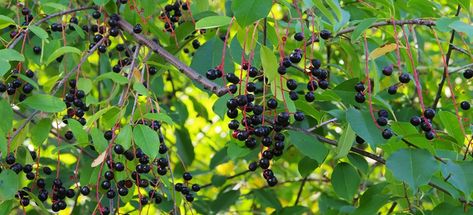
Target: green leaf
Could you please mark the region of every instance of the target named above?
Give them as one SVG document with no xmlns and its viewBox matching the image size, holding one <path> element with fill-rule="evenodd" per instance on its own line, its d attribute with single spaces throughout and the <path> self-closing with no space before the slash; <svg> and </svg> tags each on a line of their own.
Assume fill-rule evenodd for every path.
<svg viewBox="0 0 473 215">
<path fill-rule="evenodd" d="M 21 103 L 33 109 L 40 110 L 40 111 L 54 113 L 63 111 L 66 107 L 66 106 L 63 101 L 59 98 L 54 96 L 43 94 L 35 94 L 33 95 L 28 97 Z"/>
<path fill-rule="evenodd" d="M 87 122 L 85 126 L 88 127 L 89 127 L 104 114 L 110 110 L 110 109 L 114 109 L 117 107 L 113 107 L 111 106 L 100 110 L 90 117 L 87 121 Z"/>
<path fill-rule="evenodd" d="M 353 197 L 357 192 L 361 179 L 355 168 L 353 168 L 349 163 L 342 162 L 337 165 L 333 171 L 331 178 L 331 182 L 335 192 L 337 193 L 337 195 L 349 201 L 351 201 Z"/>
<path fill-rule="evenodd" d="M 319 164 L 317 161 L 310 158 L 306 156 L 305 156 L 299 161 L 298 166 L 298 170 L 300 174 L 302 177 L 306 177 L 310 175 L 319 165 Z"/>
<path fill-rule="evenodd" d="M 354 141 L 355 141 L 356 135 L 355 133 L 350 126 L 350 124 L 347 124 L 342 135 L 341 136 L 339 141 L 335 150 L 336 152 L 337 153 L 335 158 L 342 158 L 346 156 L 349 152 L 352 146 Z"/>
<path fill-rule="evenodd" d="M 438 111 L 438 116 L 445 129 L 447 130 L 447 134 L 452 135 L 450 136 L 454 137 L 458 144 L 463 144 L 464 142 L 464 137 L 461 126 L 460 125 L 456 115 L 450 112 L 446 111 Z"/>
<path fill-rule="evenodd" d="M 240 195 L 240 192 L 237 190 L 229 190 L 231 191 L 224 192 L 220 192 L 215 200 L 212 202 L 211 207 L 213 211 L 217 213 L 218 212 L 225 210 L 231 206 L 231 205 L 236 204 L 236 202 L 238 199 Z"/>
<path fill-rule="evenodd" d="M 55 60 L 59 57 L 65 54 L 70 53 L 74 53 L 80 55 L 81 55 L 81 51 L 77 48 L 69 46 L 65 46 L 57 49 L 50 55 L 49 56 L 46 62 L 46 65 L 48 65 L 53 61 Z"/>
<path fill-rule="evenodd" d="M 4 132 L 0 130 L 0 149 L 2 152 L 6 152 L 8 150 L 7 146 L 7 142 L 5 133 Z M 6 157 L 6 153 L 2 153 L 1 156 L 1 157 L 5 158 Z"/>
<path fill-rule="evenodd" d="M 13 200 L 9 200 L 5 201 L 4 200 L 1 204 L 0 202 L 0 214 L 10 214 L 14 205 L 18 204 L 17 201 Z"/>
<path fill-rule="evenodd" d="M 68 126 L 72 132 L 77 142 L 80 146 L 85 146 L 89 144 L 88 135 L 86 131 L 83 128 L 82 124 L 80 124 L 77 120 L 73 119 L 68 119 Z"/>
<path fill-rule="evenodd" d="M 0 102 L 0 116 L 2 117 L 2 121 L 0 124 L 0 131 L 3 131 L 3 133 L 7 133 L 11 130 L 13 121 L 13 111 L 10 104 L 9 104 L 7 100 L 1 99 Z"/>
<path fill-rule="evenodd" d="M 43 118 L 36 124 L 31 128 L 31 141 L 33 145 L 38 147 L 39 146 L 48 138 L 50 130 L 52 126 L 52 120 L 49 118 Z"/>
<path fill-rule="evenodd" d="M 351 107 L 346 111 L 346 117 L 351 127 L 356 134 L 364 139 L 375 150 L 376 146 L 385 142 L 385 139 L 382 137 L 381 132 L 375 125 L 371 116 L 369 112 L 365 111 L 361 111 L 357 110 Z"/>
<path fill-rule="evenodd" d="M 171 117 L 168 115 L 164 113 L 146 113 L 143 117 L 143 118 L 148 119 L 160 121 L 166 122 L 166 123 L 171 125 L 174 124 L 174 123 Z"/>
<path fill-rule="evenodd" d="M 324 2 L 319 0 L 320 1 L 313 1 L 313 2 L 318 10 L 320 10 L 320 11 L 324 16 L 328 18 L 331 23 L 334 24 L 336 23 L 336 20 L 332 13 L 331 13 L 327 7 L 325 7 Z"/>
<path fill-rule="evenodd" d="M 470 6 L 470 4 L 471 0 L 453 0 L 451 1 L 456 2 L 461 5 L 462 9 L 464 9 L 469 10 Z"/>
<path fill-rule="evenodd" d="M 195 29 L 208 29 L 220 27 L 229 25 L 231 22 L 232 18 L 227 16 L 208 16 L 196 22 L 195 27 Z"/>
<path fill-rule="evenodd" d="M 368 167 L 369 169 L 368 163 L 364 157 L 360 155 L 353 153 L 349 153 L 348 156 L 347 156 L 351 164 L 353 165 L 359 170 L 363 173 L 366 174 L 368 171 Z"/>
<path fill-rule="evenodd" d="M 260 202 L 263 207 L 266 208 L 273 208 L 278 210 L 282 208 L 282 206 L 280 202 L 277 197 L 277 194 L 272 190 L 266 189 L 257 189 L 259 190 L 254 190 L 253 193 L 258 202 Z"/>
<path fill-rule="evenodd" d="M 400 149 L 392 154 L 387 160 L 386 163 L 387 168 L 393 172 L 394 177 L 408 184 L 412 189 L 414 193 L 419 186 L 427 184 L 434 173 L 439 169 L 439 165 L 432 155 L 426 150 L 422 149 Z"/>
<path fill-rule="evenodd" d="M 215 153 L 212 157 L 210 161 L 209 166 L 210 169 L 214 169 L 217 166 L 228 161 L 227 152 L 227 148 L 225 147 Z"/>
<path fill-rule="evenodd" d="M 159 144 L 159 138 L 157 133 L 152 129 L 147 126 L 143 125 L 136 125 L 136 126 L 133 130 L 133 137 L 134 143 L 140 147 L 146 155 L 147 154 L 150 158 L 151 159 L 155 159 L 158 154 Z"/>
<path fill-rule="evenodd" d="M 470 25 L 461 21 L 456 21 L 452 23 L 448 26 L 455 30 L 459 32 L 463 32 L 463 33 L 467 34 L 471 41 L 472 39 L 473 41 L 473 26 Z"/>
<path fill-rule="evenodd" d="M 45 40 L 46 39 L 48 38 L 48 33 L 46 31 L 39 27 L 34 25 L 30 25 L 29 24 L 28 29 L 41 39 Z"/>
<path fill-rule="evenodd" d="M 1 50 L 0 51 L 0 59 L 8 61 L 21 61 L 21 62 L 25 60 L 23 55 L 21 54 L 17 51 L 13 49 L 3 49 Z"/>
<path fill-rule="evenodd" d="M 291 206 L 289 207 L 285 207 L 272 213 L 272 215 L 287 215 L 302 214 L 306 214 L 311 211 L 309 209 L 309 208 L 302 206 Z"/>
<path fill-rule="evenodd" d="M 9 17 L 8 17 L 4 15 L 0 15 L 0 29 L 3 29 L 11 25 L 16 25 L 15 21 Z"/>
<path fill-rule="evenodd" d="M 120 112 L 121 110 L 117 107 L 113 107 L 107 110 L 100 118 L 100 122 L 103 127 L 107 128 L 111 128 L 115 125 L 117 121 L 120 116 Z"/>
<path fill-rule="evenodd" d="M 377 214 L 378 210 L 389 201 L 390 197 L 382 192 L 384 188 L 387 184 L 385 183 L 380 183 L 371 187 L 364 193 L 363 194 L 360 199 L 360 205 L 352 214 L 356 215 Z"/>
<path fill-rule="evenodd" d="M 110 0 L 93 0 L 94 3 L 99 6 L 103 6 L 107 4 Z"/>
<path fill-rule="evenodd" d="M 127 150 L 129 149 L 131 145 L 132 133 L 132 127 L 129 125 L 125 125 L 125 126 L 121 128 L 115 140 L 116 143 L 121 145 L 123 146 L 125 150 Z"/>
<path fill-rule="evenodd" d="M 442 173 L 445 178 L 449 178 L 448 182 L 459 190 L 464 193 L 468 201 L 471 200 L 471 194 L 473 190 L 473 172 L 471 171 L 473 167 L 473 161 L 467 161 L 455 162 L 447 159 L 447 163 L 442 167 Z"/>
<path fill-rule="evenodd" d="M 261 46 L 260 52 L 260 56 L 263 68 L 263 72 L 266 77 L 267 77 L 269 82 L 275 80 L 278 76 L 277 68 L 279 64 L 275 55 L 272 50 L 265 46 Z"/>
<path fill-rule="evenodd" d="M 251 153 L 251 151 L 249 148 L 240 146 L 235 142 L 232 141 L 228 143 L 227 154 L 229 158 L 233 160 L 238 160 L 236 159 L 244 157 L 247 155 Z"/>
<path fill-rule="evenodd" d="M 447 32 L 451 30 L 452 29 L 448 26 L 452 23 L 458 20 L 458 17 L 452 17 L 454 18 L 446 17 L 442 17 L 438 19 L 437 18 L 435 28 L 442 32 Z"/>
<path fill-rule="evenodd" d="M 20 184 L 19 185 L 20 180 L 18 175 L 13 171 L 8 169 L 4 169 L 0 174 L 0 202 L 12 199 L 14 199 L 17 192 Z"/>
<path fill-rule="evenodd" d="M 328 149 L 321 143 L 315 138 L 304 133 L 298 131 L 294 131 L 290 130 L 288 132 L 291 145 L 292 144 L 304 155 L 310 158 L 315 160 L 319 163 L 323 163 L 323 162 L 325 158 L 328 153 Z"/>
<path fill-rule="evenodd" d="M 369 18 L 362 20 L 356 27 L 353 32 L 351 36 L 351 41 L 354 42 L 358 40 L 363 32 L 371 26 L 377 19 L 378 18 Z"/>
<path fill-rule="evenodd" d="M 194 147 L 190 138 L 190 135 L 187 129 L 183 128 L 181 129 L 177 129 L 176 132 L 176 142 L 177 152 L 183 163 L 187 166 L 191 165 L 195 157 Z"/>
<path fill-rule="evenodd" d="M 235 1 L 232 1 L 232 10 L 237 21 L 240 26 L 245 27 L 249 25 L 258 20 L 266 17 L 270 11 L 272 6 L 272 0 L 239 0 Z"/>
<path fill-rule="evenodd" d="M 98 128 L 94 127 L 90 129 L 91 138 L 92 136 L 93 145 L 96 149 L 98 153 L 102 153 L 103 152 L 107 149 L 108 145 L 108 141 L 105 139 L 104 135 Z"/>
<path fill-rule="evenodd" d="M 227 94 L 223 96 L 218 98 L 213 104 L 212 108 L 215 114 L 216 114 L 221 118 L 219 119 L 224 119 L 226 112 L 227 107 L 226 106 L 227 101 L 231 98 L 232 98 L 232 96 L 228 94 Z"/>
<path fill-rule="evenodd" d="M 128 79 L 122 75 L 112 72 L 107 72 L 109 73 L 105 73 L 99 76 L 94 79 L 94 82 L 97 82 L 102 80 L 109 79 L 116 83 L 120 85 L 126 84 L 128 83 Z"/>
<path fill-rule="evenodd" d="M 148 89 L 142 84 L 144 83 L 139 82 L 135 82 L 133 85 L 133 89 L 140 95 L 149 96 L 148 91 Z"/>
<path fill-rule="evenodd" d="M 93 85 L 92 84 L 92 80 L 87 78 L 79 78 L 79 80 L 77 82 L 77 89 L 82 90 L 87 94 L 91 91 Z"/>
<path fill-rule="evenodd" d="M 11 66 L 9 62 L 3 59 L 0 59 L 0 76 L 3 76 L 4 75 L 10 70 Z"/>
</svg>

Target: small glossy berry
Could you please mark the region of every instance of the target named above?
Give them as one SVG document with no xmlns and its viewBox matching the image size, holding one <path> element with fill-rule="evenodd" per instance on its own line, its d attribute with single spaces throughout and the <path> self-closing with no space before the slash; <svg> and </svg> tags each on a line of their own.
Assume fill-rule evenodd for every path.
<svg viewBox="0 0 473 215">
<path fill-rule="evenodd" d="M 105 139 L 110 141 L 113 137 L 113 131 L 109 130 L 104 133 L 104 137 Z"/>
<path fill-rule="evenodd" d="M 425 135 L 426 139 L 431 140 L 435 138 L 435 135 L 433 131 L 429 131 L 425 133 Z"/>
<path fill-rule="evenodd" d="M 436 113 L 434 112 L 436 111 L 431 108 L 429 108 L 425 110 L 424 115 L 427 119 L 432 119 L 434 118 Z"/>
<path fill-rule="evenodd" d="M 310 91 L 306 93 L 305 96 L 305 100 L 308 102 L 313 102 L 315 100 L 315 96 L 313 92 L 311 91 Z"/>
<path fill-rule="evenodd" d="M 303 112 L 298 111 L 294 113 L 294 119 L 297 121 L 303 121 L 305 117 Z"/>
<path fill-rule="evenodd" d="M 463 74 L 464 78 L 469 79 L 473 77 L 473 70 L 471 69 L 466 69 Z"/>
<path fill-rule="evenodd" d="M 293 79 L 288 79 L 286 83 L 286 87 L 287 86 L 289 90 L 295 90 L 297 87 L 297 82 Z"/>
<path fill-rule="evenodd" d="M 388 93 L 391 95 L 393 95 L 397 93 L 397 89 L 398 89 L 397 85 L 393 85 L 388 88 Z"/>
<path fill-rule="evenodd" d="M 67 140 L 72 140 L 74 137 L 73 133 L 71 132 L 73 131 L 67 131 L 64 136 Z"/>
<path fill-rule="evenodd" d="M 16 160 L 13 154 L 11 152 L 6 158 L 6 160 L 5 158 L 7 164 L 11 165 L 15 163 Z"/>
<path fill-rule="evenodd" d="M 136 24 L 133 28 L 133 32 L 137 34 L 141 33 L 142 31 L 142 26 L 140 24 Z"/>
<path fill-rule="evenodd" d="M 46 166 L 46 167 L 43 168 L 43 172 L 47 175 L 50 175 L 52 172 L 51 168 Z"/>
<path fill-rule="evenodd" d="M 410 122 L 413 126 L 417 126 L 421 124 L 422 119 L 421 118 L 417 116 L 413 116 L 412 118 L 411 116 Z"/>
<path fill-rule="evenodd" d="M 387 66 L 386 66 L 382 69 L 382 73 L 387 76 L 391 76 L 393 72 L 393 66 L 391 65 Z"/>
<path fill-rule="evenodd" d="M 403 73 L 399 76 L 399 80 L 400 82 L 405 84 L 410 82 L 410 77 L 408 73 Z"/>
<path fill-rule="evenodd" d="M 96 10 L 97 11 L 95 11 L 92 13 L 92 17 L 95 19 L 99 19 L 101 17 L 101 13 L 100 12 Z"/>
<path fill-rule="evenodd" d="M 355 101 L 359 103 L 364 103 L 365 101 L 365 96 L 360 92 L 358 92 L 355 96 Z"/>
<path fill-rule="evenodd" d="M 117 154 L 122 154 L 124 153 L 124 149 L 122 145 L 118 144 L 117 143 L 114 147 L 114 152 Z"/>
<path fill-rule="evenodd" d="M 388 123 L 388 119 L 384 117 L 379 117 L 377 120 L 377 122 L 379 126 L 386 126 Z"/>
<path fill-rule="evenodd" d="M 278 181 L 276 177 L 272 177 L 268 179 L 267 180 L 268 185 L 272 187 L 273 186 L 275 186 L 278 182 Z"/>
<path fill-rule="evenodd" d="M 198 184 L 193 184 L 191 188 L 192 188 L 192 191 L 196 192 L 200 191 L 201 188 L 200 187 Z"/>
<path fill-rule="evenodd" d="M 41 52 L 41 47 L 37 46 L 34 46 L 33 48 L 33 52 L 36 54 L 40 54 Z"/>
<path fill-rule="evenodd" d="M 250 171 L 254 171 L 258 168 L 258 164 L 255 162 L 251 162 L 248 167 L 248 168 Z"/>
<path fill-rule="evenodd" d="M 304 38 L 304 34 L 302 32 L 298 32 L 294 35 L 294 39 L 297 41 L 302 41 Z"/>
<path fill-rule="evenodd" d="M 278 105 L 278 103 L 274 98 L 270 98 L 267 102 L 267 104 L 268 108 L 272 109 L 276 109 Z"/>
<path fill-rule="evenodd" d="M 384 131 L 383 129 L 382 135 L 384 139 L 390 139 L 393 135 L 392 131 L 389 129 L 385 129 Z"/>
<path fill-rule="evenodd" d="M 329 39 L 331 36 L 331 32 L 327 30 L 323 29 L 325 30 L 320 31 L 320 37 L 325 40 Z"/>
<path fill-rule="evenodd" d="M 471 106 L 470 107 L 470 103 L 466 101 L 462 101 L 460 105 L 463 110 L 469 110 Z"/>
<path fill-rule="evenodd" d="M 357 140 L 355 141 L 359 144 L 363 144 L 365 141 L 364 139 L 357 135 L 355 140 Z"/>
</svg>

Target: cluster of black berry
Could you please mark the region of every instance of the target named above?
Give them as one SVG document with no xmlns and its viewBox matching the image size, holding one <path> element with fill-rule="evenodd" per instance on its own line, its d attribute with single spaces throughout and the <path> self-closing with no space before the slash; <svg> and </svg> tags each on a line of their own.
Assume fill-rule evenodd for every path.
<svg viewBox="0 0 473 215">
<path fill-rule="evenodd" d="M 34 18 L 32 14 L 31 13 L 30 9 L 27 7 L 23 7 L 21 11 L 21 13 L 24 17 L 24 21 L 22 22 L 22 26 L 28 26 L 33 19 Z M 18 35 L 19 31 L 15 30 L 12 30 L 10 33 L 10 37 L 13 38 L 14 38 Z M 15 28 L 15 26 L 14 25 L 10 25 L 10 28 Z"/>
<path fill-rule="evenodd" d="M 14 68 L 11 72 L 10 81 L 6 84 L 0 82 L 0 93 L 2 93 L 6 92 L 10 96 L 14 95 L 17 91 L 20 91 L 20 94 L 18 98 L 18 101 L 22 101 L 26 99 L 28 94 L 29 94 L 34 90 L 34 86 L 31 84 L 19 78 L 19 71 L 15 69 Z M 28 69 L 25 73 L 25 76 L 31 79 L 34 78 L 34 72 Z"/>
<path fill-rule="evenodd" d="M 197 192 L 201 189 L 200 185 L 196 184 L 192 184 L 190 190 L 188 186 L 190 185 L 189 183 L 192 178 L 192 177 L 191 173 L 187 172 L 184 173 L 183 174 L 183 178 L 185 182 L 183 183 L 179 183 L 181 182 L 176 183 L 174 187 L 176 192 L 177 191 L 181 193 L 181 194 L 185 196 L 185 198 L 188 202 L 192 202 L 194 200 L 194 196 L 191 192 L 191 191 L 196 193 Z"/>
<path fill-rule="evenodd" d="M 182 12 L 181 9 L 185 11 L 189 9 L 187 2 L 182 2 L 179 0 L 172 4 L 168 4 L 164 7 L 164 11 L 160 14 L 160 19 L 161 19 L 165 22 L 164 25 L 164 29 L 168 32 L 172 32 L 176 29 L 176 24 L 180 24 L 180 17 L 182 16 Z"/>
<path fill-rule="evenodd" d="M 89 108 L 83 100 L 84 99 L 86 95 L 84 91 L 82 90 L 78 90 L 76 84 L 77 86 L 77 83 L 75 79 L 73 79 L 69 81 L 69 86 L 70 88 L 68 93 L 66 93 L 63 100 L 67 107 L 67 113 L 68 114 L 63 117 L 63 122 L 67 124 L 68 123 L 67 119 L 76 119 L 83 125 L 87 124 L 86 123 L 86 119 L 84 117 L 85 113 L 89 110 Z M 72 137 L 72 132 L 67 132 L 65 137 L 67 138 L 65 139 L 71 140 L 73 136 Z"/>
</svg>

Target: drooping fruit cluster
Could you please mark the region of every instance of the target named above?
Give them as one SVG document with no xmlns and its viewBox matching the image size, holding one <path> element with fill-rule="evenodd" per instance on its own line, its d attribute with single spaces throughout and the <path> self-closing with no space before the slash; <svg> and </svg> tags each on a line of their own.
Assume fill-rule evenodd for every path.
<svg viewBox="0 0 473 215">
<path fill-rule="evenodd" d="M 27 97 L 27 96 L 31 94 L 34 89 L 34 86 L 29 82 L 31 82 L 35 81 L 33 79 L 35 75 L 33 71 L 29 70 L 30 69 L 26 70 L 24 74 L 20 74 L 19 70 L 15 69 L 13 69 L 10 73 L 10 77 L 5 80 L 9 80 L 6 84 L 1 82 L 0 83 L 0 94 L 5 92 L 10 96 L 11 96 L 16 99 L 16 95 L 17 91 L 19 93 L 18 98 L 17 96 L 19 102 L 20 102 L 24 101 Z"/>
<path fill-rule="evenodd" d="M 191 174 L 192 173 L 186 172 L 183 174 L 184 183 L 179 182 L 174 185 L 175 191 L 180 192 L 185 198 L 188 202 L 192 202 L 194 200 L 194 196 L 193 193 L 197 193 L 201 188 L 199 184 L 192 184 L 192 185 L 189 183 L 192 178 L 193 178 Z M 190 185 L 190 190 L 189 188 Z"/>
<path fill-rule="evenodd" d="M 164 21 L 164 29 L 168 32 L 174 32 L 174 31 L 178 25 L 179 24 L 183 22 L 179 18 L 183 15 L 181 10 L 186 11 L 189 9 L 189 5 L 187 1 L 183 2 L 179 0 L 172 3 L 174 4 L 169 4 L 165 5 L 164 10 L 160 15 L 160 19 Z"/>
<path fill-rule="evenodd" d="M 86 124 L 86 120 L 84 117 L 85 114 L 89 109 L 84 100 L 86 95 L 86 93 L 82 90 L 77 89 L 77 82 L 74 78 L 68 82 L 70 88 L 68 93 L 66 93 L 63 100 L 66 105 L 67 109 L 67 113 L 68 114 L 63 117 L 63 122 L 67 124 L 68 123 L 68 119 L 75 119 L 84 126 Z M 72 138 L 72 133 L 66 133 L 66 139 L 71 140 Z"/>
</svg>

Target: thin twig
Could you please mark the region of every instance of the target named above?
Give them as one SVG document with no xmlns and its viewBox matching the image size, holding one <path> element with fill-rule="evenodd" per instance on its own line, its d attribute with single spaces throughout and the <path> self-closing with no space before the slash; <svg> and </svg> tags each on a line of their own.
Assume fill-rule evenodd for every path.
<svg viewBox="0 0 473 215">
<path fill-rule="evenodd" d="M 303 189 L 306 182 L 308 178 L 307 176 L 305 177 L 304 177 L 300 186 L 296 199 L 294 203 L 294 206 L 298 206 L 297 205 L 302 194 Z"/>
<path fill-rule="evenodd" d="M 317 129 L 318 128 L 322 127 L 333 122 L 336 122 L 337 120 L 337 118 L 334 118 L 330 119 L 319 124 L 311 128 L 307 129 L 307 131 L 311 132 Z"/>
<path fill-rule="evenodd" d="M 98 7 L 94 6 L 89 6 L 87 7 L 77 8 L 63 11 L 49 15 L 48 15 L 40 20 L 34 24 L 34 26 L 38 26 L 43 23 L 53 18 L 64 15 L 80 11 L 84 10 L 95 9 Z M 15 47 L 18 42 L 22 40 L 25 35 L 29 32 L 29 31 L 28 27 L 18 34 L 20 34 L 20 35 L 16 37 L 16 39 L 7 47 L 10 48 L 10 49 Z"/>
<path fill-rule="evenodd" d="M 155 42 L 146 38 L 141 34 L 137 34 L 133 32 L 133 26 L 122 18 L 118 23 L 122 30 L 126 31 L 134 37 L 134 39 L 144 45 L 150 48 L 155 52 L 161 56 L 169 63 L 173 65 L 180 71 L 190 78 L 190 79 L 195 81 L 203 85 L 204 89 L 210 90 L 218 96 L 222 96 L 229 92 L 227 88 L 223 86 L 219 86 L 219 85 L 209 80 L 205 77 L 201 75 L 196 71 L 185 64 L 158 44 Z"/>
<path fill-rule="evenodd" d="M 132 60 L 130 66 L 130 70 L 127 77 L 128 80 L 127 89 L 123 91 L 119 99 L 118 106 L 121 107 L 125 101 L 126 97 L 128 96 L 128 92 L 130 88 L 133 75 L 134 71 L 134 68 L 136 64 L 136 60 L 137 58 L 141 47 L 139 43 L 135 48 L 135 52 L 133 53 Z"/>
<path fill-rule="evenodd" d="M 453 48 L 453 43 L 455 36 L 455 31 L 456 30 L 452 29 L 450 38 L 449 45 L 446 56 L 446 62 L 445 60 L 444 70 L 441 81 L 440 82 L 438 85 L 439 87 L 436 94 L 432 107 L 435 110 L 441 97 L 442 92 L 444 84 L 445 84 L 446 78 L 448 75 L 448 67 L 450 60 L 451 55 Z M 458 16 L 460 12 L 461 8 L 461 7 L 459 4 L 455 15 L 456 16 Z"/>
</svg>

